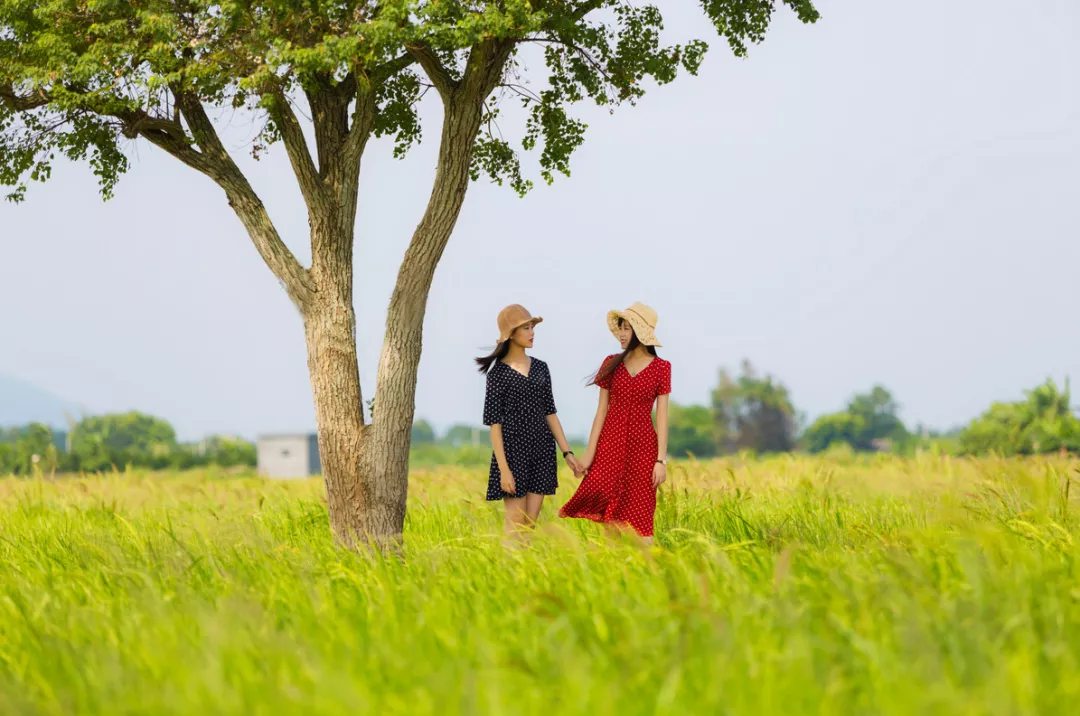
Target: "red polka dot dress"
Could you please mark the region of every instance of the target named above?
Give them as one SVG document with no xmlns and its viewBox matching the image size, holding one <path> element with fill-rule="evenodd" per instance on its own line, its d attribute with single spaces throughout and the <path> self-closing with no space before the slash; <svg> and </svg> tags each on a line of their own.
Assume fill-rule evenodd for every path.
<svg viewBox="0 0 1080 716">
<path fill-rule="evenodd" d="M 666 360 L 655 358 L 635 376 L 631 375 L 625 365 L 620 365 L 612 376 L 596 385 L 609 391 L 609 408 L 599 438 L 593 464 L 573 496 L 559 511 L 560 517 L 589 519 L 597 522 L 629 524 L 642 537 L 652 536 L 656 503 L 656 490 L 653 485 L 653 471 L 658 455 L 658 439 L 652 420 L 652 408 L 658 396 L 671 393 L 671 364 Z"/>
</svg>

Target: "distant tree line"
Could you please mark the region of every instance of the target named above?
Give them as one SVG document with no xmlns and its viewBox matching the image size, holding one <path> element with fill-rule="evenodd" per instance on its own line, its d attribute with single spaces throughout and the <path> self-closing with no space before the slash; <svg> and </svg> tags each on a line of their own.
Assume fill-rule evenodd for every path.
<svg viewBox="0 0 1080 716">
<path fill-rule="evenodd" d="M 456 448 L 473 445 L 478 446 L 490 446 L 489 428 L 485 427 L 478 427 L 466 424 L 457 424 L 452 426 L 440 436 L 436 429 L 426 420 L 420 419 L 414 423 L 411 435 L 411 443 L 414 448 L 433 445 Z"/>
<path fill-rule="evenodd" d="M 197 443 L 179 443 L 173 428 L 166 420 L 136 412 L 87 417 L 75 424 L 70 432 L 54 431 L 47 426 L 35 423 L 20 428 L 0 429 L 0 474 L 28 475 L 37 472 L 95 472 L 132 467 L 155 469 L 184 469 L 214 465 L 227 468 L 256 466 L 255 445 L 243 439 L 225 436 L 213 436 Z"/>
<path fill-rule="evenodd" d="M 58 431 L 39 423 L 8 429 L 0 428 L 0 475 L 31 475 L 37 472 L 100 472 L 131 467 L 159 470 L 168 469 L 187 469 L 214 465 L 226 468 L 256 467 L 256 445 L 239 437 L 212 436 L 195 443 L 180 443 L 173 427 L 166 420 L 137 412 L 86 417 L 68 431 Z M 462 424 L 454 425 L 441 435 L 424 419 L 413 424 L 412 439 L 415 455 L 420 463 L 433 464 L 449 460 L 470 464 L 486 461 L 489 456 L 490 440 L 488 428 Z"/>
<path fill-rule="evenodd" d="M 1025 393 L 1023 401 L 995 404 L 965 427 L 947 432 L 929 430 L 920 425 L 910 430 L 898 416 L 900 406 L 889 391 L 880 384 L 853 396 L 843 410 L 823 415 L 807 425 L 794 406 L 788 389 L 772 376 L 758 374 L 748 360 L 743 362 L 738 376 L 722 369 L 709 406 L 671 404 L 669 423 L 669 453 L 674 456 L 708 457 L 743 452 L 760 454 L 796 451 L 820 453 L 830 450 L 909 453 L 924 447 L 959 455 L 1029 455 L 1063 451 L 1080 454 L 1080 418 L 1071 406 L 1068 382 L 1062 390 L 1051 380 Z"/>
<path fill-rule="evenodd" d="M 1080 419 L 1071 404 L 1068 381 L 1062 390 L 1051 379 L 1024 394 L 1022 401 L 995 403 L 966 426 L 945 433 L 917 426 L 910 430 L 898 416 L 900 406 L 889 391 L 879 384 L 853 396 L 842 410 L 820 416 L 808 425 L 796 410 L 787 387 L 771 375 L 760 375 L 747 360 L 736 375 L 722 368 L 709 405 L 670 404 L 669 453 L 672 457 L 693 456 L 703 458 L 746 452 L 758 454 L 799 451 L 820 453 L 832 450 L 910 454 L 919 449 L 933 449 L 950 454 L 1019 456 L 1059 452 L 1080 453 Z M 213 436 L 196 443 L 180 443 L 168 421 L 138 412 L 85 417 L 68 432 L 54 431 L 42 424 L 0 430 L 0 474 L 30 475 L 36 472 L 97 472 L 130 467 L 153 469 L 185 469 L 208 466 L 252 468 L 257 464 L 254 444 L 237 437 Z M 412 427 L 413 460 L 422 465 L 445 463 L 478 464 L 490 459 L 489 429 L 465 424 L 454 425 L 440 435 L 427 420 L 417 420 Z M 579 447 L 585 440 L 570 440 Z"/>
</svg>

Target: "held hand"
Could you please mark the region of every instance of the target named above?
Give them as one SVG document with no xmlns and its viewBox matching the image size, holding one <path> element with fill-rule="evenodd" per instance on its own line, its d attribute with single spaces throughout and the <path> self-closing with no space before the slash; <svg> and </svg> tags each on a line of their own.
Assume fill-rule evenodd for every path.
<svg viewBox="0 0 1080 716">
<path fill-rule="evenodd" d="M 655 463 L 653 471 L 653 484 L 654 488 L 657 488 L 666 481 L 667 473 L 666 465 L 659 463 Z"/>
<path fill-rule="evenodd" d="M 579 479 L 583 478 L 587 471 L 587 469 L 584 464 L 581 460 L 575 460 L 574 471 L 574 475 Z"/>
<path fill-rule="evenodd" d="M 578 461 L 578 465 L 580 472 L 579 477 L 587 475 L 593 464 L 594 456 L 590 454 L 587 454 L 583 459 Z"/>
<path fill-rule="evenodd" d="M 510 494 L 515 494 L 517 493 L 515 480 L 512 474 L 509 470 L 501 471 L 501 487 L 504 492 Z"/>
<path fill-rule="evenodd" d="M 574 455 L 571 454 L 566 457 L 567 466 L 568 465 L 572 471 L 574 475 L 579 477 L 579 463 Z"/>
</svg>

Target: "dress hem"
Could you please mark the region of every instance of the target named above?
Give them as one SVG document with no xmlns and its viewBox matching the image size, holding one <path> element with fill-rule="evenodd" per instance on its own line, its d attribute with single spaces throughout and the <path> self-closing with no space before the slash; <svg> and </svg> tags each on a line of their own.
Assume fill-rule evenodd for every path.
<svg viewBox="0 0 1080 716">
<path fill-rule="evenodd" d="M 628 521 L 624 520 L 608 519 L 605 515 L 597 513 L 577 513 L 569 514 L 559 510 L 558 517 L 566 519 L 584 519 L 592 521 L 599 524 L 611 524 L 628 527 L 641 537 L 653 537 L 653 531 L 646 534 L 642 533 Z"/>
<path fill-rule="evenodd" d="M 521 499 L 525 497 L 529 494 L 534 494 L 547 497 L 554 496 L 557 492 L 536 492 L 528 491 L 524 494 L 519 496 L 511 493 L 504 493 L 498 497 L 485 496 L 485 500 L 489 502 L 495 502 L 507 499 Z"/>
</svg>

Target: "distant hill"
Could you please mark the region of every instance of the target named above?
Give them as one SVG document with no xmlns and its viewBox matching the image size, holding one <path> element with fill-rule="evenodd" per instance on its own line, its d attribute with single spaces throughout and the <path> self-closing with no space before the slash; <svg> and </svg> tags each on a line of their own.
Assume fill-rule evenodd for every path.
<svg viewBox="0 0 1080 716">
<path fill-rule="evenodd" d="M 80 412 L 74 403 L 63 399 L 38 386 L 14 377 L 0 374 L 0 427 L 8 427 L 24 425 L 31 422 L 39 422 L 60 429 L 67 429 L 67 424 L 64 414 L 65 410 L 77 418 Z"/>
</svg>

